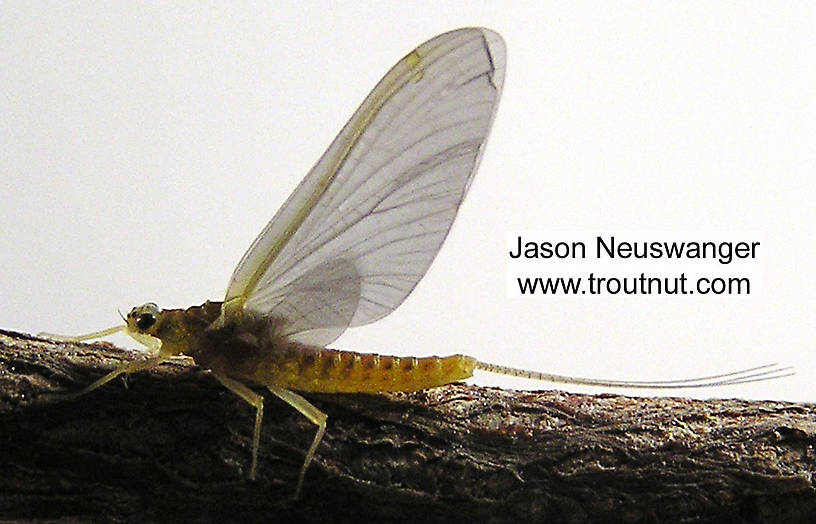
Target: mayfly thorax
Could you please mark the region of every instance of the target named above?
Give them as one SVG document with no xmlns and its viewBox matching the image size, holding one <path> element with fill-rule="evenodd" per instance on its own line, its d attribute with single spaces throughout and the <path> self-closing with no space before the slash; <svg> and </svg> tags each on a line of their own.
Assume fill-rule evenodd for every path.
<svg viewBox="0 0 816 524">
<path fill-rule="evenodd" d="M 150 302 L 128 312 L 125 325 L 77 337 L 51 337 L 71 341 L 87 340 L 123 331 L 147 347 L 149 358 L 128 363 L 95 381 L 76 395 L 91 391 L 120 375 L 150 368 L 175 355 L 190 355 L 199 366 L 210 370 L 223 385 L 256 408 L 250 479 L 255 477 L 264 398 L 249 386 L 265 387 L 319 427 L 300 471 L 296 494 L 300 493 L 305 473 L 326 428 L 326 415 L 296 392 L 361 392 L 414 391 L 443 385 L 470 377 L 475 369 L 556 382 L 621 387 L 671 388 L 734 384 L 784 376 L 786 369 L 770 365 L 721 375 L 688 380 L 653 382 L 596 380 L 540 373 L 480 362 L 469 356 L 399 358 L 325 348 L 349 327 L 365 325 L 388 315 L 404 301 L 430 266 L 449 231 L 479 163 L 499 100 L 505 72 L 505 49 L 501 36 L 485 28 L 465 28 L 442 34 L 422 44 L 397 63 L 375 87 L 309 173 L 249 248 L 232 275 L 224 301 L 165 311 Z"/>
</svg>

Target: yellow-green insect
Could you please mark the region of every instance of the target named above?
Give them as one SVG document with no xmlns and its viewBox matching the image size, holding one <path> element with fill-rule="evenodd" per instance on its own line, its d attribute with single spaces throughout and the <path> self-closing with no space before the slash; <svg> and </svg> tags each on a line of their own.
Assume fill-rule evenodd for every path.
<svg viewBox="0 0 816 524">
<path fill-rule="evenodd" d="M 250 479 L 255 477 L 264 398 L 248 386 L 264 386 L 319 427 L 300 471 L 295 496 L 300 493 L 305 473 L 326 428 L 327 416 L 296 392 L 361 392 L 414 391 L 439 386 L 467 378 L 477 369 L 549 381 L 623 387 L 685 387 L 741 383 L 780 375 L 770 366 L 688 381 L 658 382 L 622 382 L 551 375 L 484 363 L 467 356 L 401 358 L 326 349 L 347 327 L 368 324 L 388 315 L 404 301 L 430 266 L 449 231 L 481 158 L 499 99 L 505 71 L 505 47 L 500 35 L 487 29 L 467 28 L 442 34 L 422 44 L 395 65 L 376 86 L 317 163 L 242 257 L 232 276 L 224 300 L 180 310 L 163 310 L 151 302 L 131 309 L 125 325 L 77 337 L 51 337 L 78 342 L 123 331 L 148 348 L 150 358 L 126 364 L 89 385 L 78 394 L 86 393 L 122 374 L 148 369 L 175 355 L 187 355 L 212 373 L 222 384 L 256 408 Z"/>
</svg>

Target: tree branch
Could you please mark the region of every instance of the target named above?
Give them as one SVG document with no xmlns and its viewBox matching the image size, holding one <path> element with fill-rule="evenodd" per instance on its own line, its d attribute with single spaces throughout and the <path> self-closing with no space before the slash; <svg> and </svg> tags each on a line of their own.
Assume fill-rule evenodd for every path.
<svg viewBox="0 0 816 524">
<path fill-rule="evenodd" d="M 247 481 L 254 410 L 188 361 L 175 361 L 119 381 L 74 400 L 45 400 L 47 394 L 76 391 L 134 355 L 106 343 L 88 344 L 56 343 L 0 330 L 0 519 L 72 519 L 136 521 L 181 520 L 268 521 L 278 519 L 308 522 L 410 521 L 683 522 L 806 522 L 816 513 L 816 406 L 808 404 L 570 394 L 559 391 L 519 392 L 457 384 L 413 394 L 363 395 L 307 395 L 329 417 L 327 433 L 306 476 L 302 499 L 292 501 L 297 475 L 316 427 L 268 394 L 256 481 Z"/>
</svg>

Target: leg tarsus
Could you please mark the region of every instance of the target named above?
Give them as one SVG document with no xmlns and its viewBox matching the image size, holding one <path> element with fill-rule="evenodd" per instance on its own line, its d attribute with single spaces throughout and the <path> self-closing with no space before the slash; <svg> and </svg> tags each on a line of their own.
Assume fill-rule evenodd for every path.
<svg viewBox="0 0 816 524">
<path fill-rule="evenodd" d="M 252 462 L 249 477 L 251 480 L 255 480 L 257 465 L 258 450 L 260 441 L 261 427 L 263 416 L 263 399 L 261 396 L 261 403 L 256 406 L 256 418 L 253 433 L 253 447 Z"/>
<path fill-rule="evenodd" d="M 152 368 L 161 363 L 165 359 L 161 357 L 153 357 L 147 359 L 128 362 L 124 364 L 93 382 L 78 392 L 63 394 L 55 394 L 50 396 L 45 400 L 72 400 L 92 391 L 106 384 L 122 374 L 128 374 L 137 372 Z"/>
<path fill-rule="evenodd" d="M 318 427 L 316 434 L 310 447 L 306 454 L 305 459 L 300 472 L 295 494 L 295 499 L 299 498 L 306 471 L 325 432 L 326 427 L 327 415 L 298 394 L 292 391 L 272 385 L 267 385 L 268 389 L 273 393 L 298 411 Z"/>
<path fill-rule="evenodd" d="M 228 389 L 256 408 L 256 419 L 253 433 L 252 456 L 249 478 L 254 481 L 257 467 L 257 461 L 260 438 L 261 427 L 263 416 L 263 397 L 259 394 L 253 391 L 243 383 L 228 377 L 220 373 L 214 371 L 213 374 L 219 381 L 223 385 Z"/>
</svg>

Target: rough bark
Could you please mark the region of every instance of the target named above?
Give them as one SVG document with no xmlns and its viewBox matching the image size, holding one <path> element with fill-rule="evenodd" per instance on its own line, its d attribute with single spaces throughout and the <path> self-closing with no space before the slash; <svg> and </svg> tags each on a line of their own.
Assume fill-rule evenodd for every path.
<svg viewBox="0 0 816 524">
<path fill-rule="evenodd" d="M 186 521 L 415 522 L 812 522 L 816 504 L 816 405 L 734 400 L 699 401 L 680 398 L 634 398 L 616 395 L 581 395 L 555 391 L 519 392 L 457 384 L 413 394 L 363 395 L 308 395 L 310 400 L 329 415 L 328 431 L 307 474 L 301 500 L 292 500 L 297 474 L 316 427 L 272 396 L 267 395 L 257 480 L 247 481 L 254 410 L 189 361 L 181 360 L 114 382 L 77 399 L 44 401 L 45 394 L 75 391 L 118 364 L 138 356 L 108 344 L 59 344 L 16 333 L 0 331 L 0 519 L 27 520 Z"/>
</svg>

